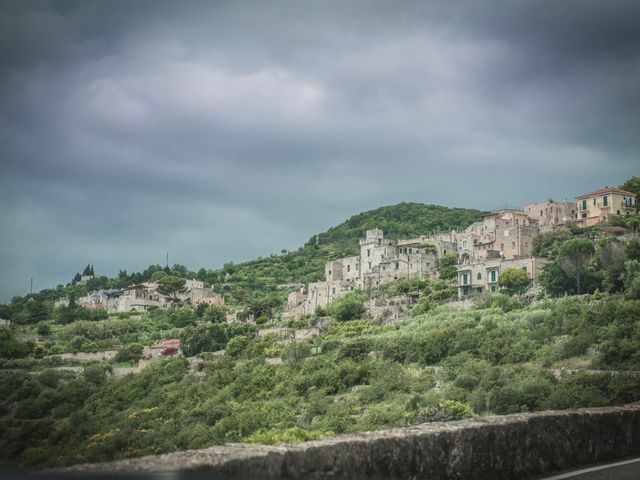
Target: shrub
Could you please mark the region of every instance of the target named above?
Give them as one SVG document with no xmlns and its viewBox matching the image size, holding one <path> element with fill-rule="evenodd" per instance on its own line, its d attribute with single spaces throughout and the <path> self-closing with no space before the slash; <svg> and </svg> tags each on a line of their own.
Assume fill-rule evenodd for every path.
<svg viewBox="0 0 640 480">
<path fill-rule="evenodd" d="M 346 321 L 355 320 L 360 318 L 365 314 L 364 302 L 365 298 L 363 294 L 357 290 L 349 293 L 343 297 L 329 304 L 326 309 L 329 314 L 339 321 Z"/>
<path fill-rule="evenodd" d="M 357 361 L 362 361 L 367 357 L 372 347 L 372 341 L 366 338 L 358 338 L 351 340 L 341 346 L 338 351 L 338 358 L 348 358 Z"/>
<path fill-rule="evenodd" d="M 294 341 L 287 346 L 284 351 L 282 357 L 285 362 L 290 365 L 296 365 L 300 363 L 305 359 L 310 356 L 311 353 L 309 345 L 307 343 L 299 342 Z"/>
<path fill-rule="evenodd" d="M 142 357 L 143 349 L 144 349 L 143 345 L 137 343 L 133 343 L 126 346 L 120 349 L 116 355 L 115 360 L 119 362 L 133 361 L 138 360 Z"/>
<path fill-rule="evenodd" d="M 49 324 L 45 323 L 39 323 L 37 327 L 37 331 L 38 335 L 42 336 L 46 336 L 51 334 L 51 328 Z"/>
<path fill-rule="evenodd" d="M 225 355 L 229 355 L 231 357 L 236 357 L 240 356 L 250 343 L 250 339 L 244 335 L 239 335 L 229 340 L 225 348 Z"/>
</svg>

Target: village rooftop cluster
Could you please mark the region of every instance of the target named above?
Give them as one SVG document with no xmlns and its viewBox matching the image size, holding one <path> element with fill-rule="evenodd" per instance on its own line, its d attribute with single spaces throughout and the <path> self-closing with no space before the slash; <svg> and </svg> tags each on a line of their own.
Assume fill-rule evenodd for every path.
<svg viewBox="0 0 640 480">
<path fill-rule="evenodd" d="M 325 267 L 325 281 L 313 283 L 289 295 L 284 316 L 297 318 L 314 313 L 318 307 L 324 308 L 333 301 L 356 289 L 367 290 L 402 279 L 411 280 L 437 278 L 439 274 L 439 258 L 448 253 L 457 254 L 458 297 L 462 299 L 472 294 L 497 290 L 500 271 L 509 268 L 517 268 L 525 271 L 535 286 L 546 260 L 532 255 L 533 239 L 538 233 L 568 228 L 570 222 L 582 228 L 591 226 L 615 216 L 634 212 L 636 208 L 636 194 L 618 188 L 606 187 L 576 197 L 576 202 L 557 202 L 527 203 L 522 210 L 502 209 L 483 216 L 482 220 L 471 225 L 463 231 L 444 232 L 405 240 L 386 239 L 381 229 L 368 230 L 360 243 L 360 254 L 328 262 Z"/>
<path fill-rule="evenodd" d="M 576 197 L 576 202 L 557 202 L 527 203 L 522 210 L 503 209 L 488 214 L 462 231 L 438 232 L 412 239 L 396 240 L 387 239 L 381 229 L 368 230 L 360 243 L 360 254 L 326 262 L 324 281 L 312 283 L 289 294 L 283 317 L 297 318 L 314 313 L 318 307 L 324 308 L 333 301 L 356 289 L 367 291 L 397 280 L 415 280 L 439 277 L 440 260 L 443 255 L 456 254 L 458 261 L 458 297 L 462 299 L 472 294 L 497 290 L 500 272 L 506 268 L 518 268 L 526 272 L 535 286 L 546 260 L 532 255 L 533 239 L 538 233 L 568 228 L 569 223 L 582 227 L 592 226 L 613 216 L 634 212 L 636 208 L 636 194 L 617 188 L 606 187 Z M 166 308 L 181 304 L 224 305 L 224 297 L 195 279 L 186 279 L 183 290 L 171 297 L 158 292 L 159 282 L 151 281 L 130 286 L 122 290 L 97 290 L 74 300 L 77 305 L 91 309 L 101 309 L 111 313 L 147 310 L 151 308 Z M 56 306 L 69 306 L 70 299 L 66 297 L 56 301 Z M 77 281 L 84 285 L 93 275 L 83 275 Z"/>
</svg>

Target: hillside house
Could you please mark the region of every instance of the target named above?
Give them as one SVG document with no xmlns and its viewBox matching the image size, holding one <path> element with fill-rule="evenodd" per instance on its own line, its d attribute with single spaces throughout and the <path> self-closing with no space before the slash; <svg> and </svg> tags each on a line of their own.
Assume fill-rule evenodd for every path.
<svg viewBox="0 0 640 480">
<path fill-rule="evenodd" d="M 157 292 L 158 283 L 154 282 L 146 282 L 144 283 L 130 286 L 124 289 L 122 295 L 117 299 L 116 306 L 116 312 L 139 311 L 145 311 L 152 307 L 162 308 L 168 305 L 168 300 L 162 295 Z"/>
<path fill-rule="evenodd" d="M 576 219 L 579 225 L 583 227 L 592 226 L 615 215 L 621 215 L 635 212 L 637 199 L 636 194 L 618 188 L 610 187 L 605 187 L 576 197 L 577 208 Z"/>
<path fill-rule="evenodd" d="M 526 257 L 522 258 L 508 259 L 496 258 L 464 263 L 457 266 L 458 280 L 458 298 L 462 299 L 473 294 L 477 294 L 485 292 L 495 292 L 499 290 L 498 283 L 500 272 L 508 268 L 516 268 L 525 271 L 534 285 L 538 282 L 543 267 L 548 261 L 542 258 L 536 257 Z"/>
</svg>

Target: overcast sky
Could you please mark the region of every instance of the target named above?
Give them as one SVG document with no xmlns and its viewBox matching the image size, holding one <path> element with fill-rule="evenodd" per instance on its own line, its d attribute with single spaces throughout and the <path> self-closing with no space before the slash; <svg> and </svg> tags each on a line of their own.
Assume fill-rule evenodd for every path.
<svg viewBox="0 0 640 480">
<path fill-rule="evenodd" d="M 552 197 L 561 200 L 606 185 L 617 185 L 640 170 L 640 1 L 537 0 L 533 1 L 266 1 L 12 1 L 0 0 L 0 302 L 28 291 L 31 276 L 36 290 L 67 282 L 89 262 L 98 274 L 114 275 L 120 269 L 138 271 L 169 256 L 170 263 L 182 263 L 195 270 L 297 248 L 315 234 L 363 210 L 405 201 L 489 209 Z"/>
</svg>

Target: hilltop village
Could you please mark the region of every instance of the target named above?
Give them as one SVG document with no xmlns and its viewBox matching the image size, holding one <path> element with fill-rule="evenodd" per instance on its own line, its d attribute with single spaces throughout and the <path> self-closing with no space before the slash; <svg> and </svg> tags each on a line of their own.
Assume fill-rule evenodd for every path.
<svg viewBox="0 0 640 480">
<path fill-rule="evenodd" d="M 356 289 L 366 291 L 399 280 L 407 281 L 439 278 L 442 256 L 455 255 L 456 259 L 458 299 L 463 299 L 474 294 L 497 291 L 500 272 L 507 268 L 517 268 L 526 272 L 534 288 L 547 259 L 532 256 L 533 239 L 538 233 L 566 229 L 571 225 L 588 228 L 614 216 L 635 212 L 637 199 L 635 194 L 618 188 L 606 187 L 576 197 L 576 202 L 558 202 L 551 200 L 539 203 L 527 203 L 522 210 L 504 209 L 489 213 L 463 230 L 440 232 L 409 239 L 394 240 L 386 238 L 383 230 L 377 228 L 368 230 L 359 242 L 360 254 L 326 262 L 323 281 L 310 283 L 289 294 L 282 315 L 284 319 L 297 319 L 311 314 Z M 145 311 L 151 308 L 163 309 L 178 305 L 224 305 L 224 297 L 198 279 L 185 279 L 184 286 L 172 296 L 160 293 L 159 282 L 153 280 L 132 285 L 122 289 L 104 289 L 91 292 L 74 300 L 76 305 L 89 309 L 106 310 L 108 314 Z M 83 285 L 93 278 L 92 268 L 77 278 L 78 284 Z M 70 299 L 66 296 L 56 301 L 55 306 L 69 306 Z M 233 313 L 227 313 L 227 321 L 233 321 L 238 317 Z"/>
<path fill-rule="evenodd" d="M 592 226 L 613 216 L 636 212 L 636 194 L 618 188 L 606 187 L 576 197 L 576 203 L 550 201 L 526 204 L 522 210 L 504 209 L 484 215 L 481 221 L 474 223 L 462 231 L 443 232 L 411 239 L 395 240 L 386 239 L 381 229 L 368 230 L 360 243 L 360 254 L 327 262 L 325 269 L 325 281 L 311 283 L 305 288 L 289 295 L 284 315 L 295 318 L 314 313 L 318 307 L 324 308 L 333 301 L 356 289 L 367 290 L 401 279 L 412 280 L 438 277 L 442 255 L 457 254 L 458 296 L 461 299 L 475 293 L 497 290 L 500 271 L 506 268 L 518 268 L 526 272 L 534 287 L 547 259 L 532 256 L 533 239 L 538 233 L 568 228 L 569 224 L 585 227 Z"/>
</svg>

